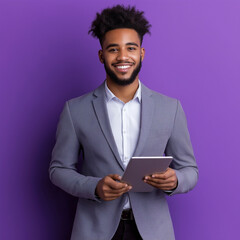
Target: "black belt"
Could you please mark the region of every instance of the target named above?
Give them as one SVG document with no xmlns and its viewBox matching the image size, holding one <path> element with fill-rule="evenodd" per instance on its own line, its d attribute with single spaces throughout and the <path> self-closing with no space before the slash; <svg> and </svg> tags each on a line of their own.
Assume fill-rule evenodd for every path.
<svg viewBox="0 0 240 240">
<path fill-rule="evenodd" d="M 132 210 L 133 209 L 125 209 L 124 211 L 123 209 L 121 216 L 121 220 L 134 220 L 134 216 Z"/>
</svg>

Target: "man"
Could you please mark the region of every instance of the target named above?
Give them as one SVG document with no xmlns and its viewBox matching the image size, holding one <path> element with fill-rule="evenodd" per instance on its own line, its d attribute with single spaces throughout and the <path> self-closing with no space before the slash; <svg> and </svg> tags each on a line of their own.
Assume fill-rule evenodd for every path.
<svg viewBox="0 0 240 240">
<path fill-rule="evenodd" d="M 187 192 L 195 186 L 198 178 L 198 172 L 188 132 L 185 116 L 179 101 L 162 95 L 150 90 L 140 82 L 138 76 L 145 53 L 142 43 L 144 34 L 149 32 L 150 25 L 141 12 L 137 11 L 134 7 L 125 7 L 119 5 L 103 10 L 96 18 L 92 25 L 90 32 L 99 39 L 102 48 L 99 52 L 99 59 L 104 65 L 106 72 L 106 80 L 102 85 L 92 92 L 67 102 L 61 115 L 56 136 L 56 144 L 53 151 L 50 167 L 50 177 L 52 182 L 67 192 L 79 198 L 71 239 L 76 240 L 139 239 L 156 240 L 160 239 L 169 240 L 174 239 L 174 232 L 165 196 Z M 145 193 L 137 192 L 131 192 L 131 186 L 121 182 L 121 176 L 132 156 L 160 156 L 166 154 L 174 157 L 170 166 L 164 173 L 154 174 L 144 178 L 145 183 L 154 186 L 154 191 Z M 82 153 L 82 159 L 79 170 L 77 168 L 80 153 Z"/>
</svg>

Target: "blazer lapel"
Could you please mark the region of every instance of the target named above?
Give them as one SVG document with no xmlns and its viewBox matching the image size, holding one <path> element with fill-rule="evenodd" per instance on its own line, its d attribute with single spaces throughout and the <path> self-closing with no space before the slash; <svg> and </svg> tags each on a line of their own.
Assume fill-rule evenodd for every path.
<svg viewBox="0 0 240 240">
<path fill-rule="evenodd" d="M 142 84 L 142 89 L 141 115 L 141 124 L 139 137 L 137 146 L 133 155 L 134 156 L 141 156 L 141 153 L 145 144 L 145 142 L 149 133 L 151 126 L 153 117 L 154 109 L 154 102 L 151 96 L 152 94 L 152 92 L 146 87 Z"/>
<path fill-rule="evenodd" d="M 95 112 L 97 118 L 102 131 L 114 155 L 122 169 L 124 170 L 125 168 L 120 158 L 116 144 L 112 133 L 110 124 L 109 120 L 106 106 L 105 101 L 105 93 L 104 82 L 100 87 L 95 90 L 93 94 L 97 97 L 94 99 L 93 100 L 93 105 Z"/>
</svg>

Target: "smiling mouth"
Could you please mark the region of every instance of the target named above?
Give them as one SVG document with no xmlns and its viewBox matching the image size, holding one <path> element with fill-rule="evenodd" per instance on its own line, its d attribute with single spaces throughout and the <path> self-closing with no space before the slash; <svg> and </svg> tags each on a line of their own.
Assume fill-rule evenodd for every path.
<svg viewBox="0 0 240 240">
<path fill-rule="evenodd" d="M 122 64 L 113 64 L 113 65 L 116 69 L 118 72 L 126 72 L 135 64 L 131 63 L 124 63 L 126 64 L 120 63 Z"/>
</svg>

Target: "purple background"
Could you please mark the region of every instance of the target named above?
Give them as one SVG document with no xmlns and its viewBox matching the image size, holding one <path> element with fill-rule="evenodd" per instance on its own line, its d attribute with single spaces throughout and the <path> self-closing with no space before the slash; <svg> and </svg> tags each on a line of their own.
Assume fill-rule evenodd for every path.
<svg viewBox="0 0 240 240">
<path fill-rule="evenodd" d="M 33 1 L 21 0 L 1 0 L 0 5 L 0 78 L 1 82 L 0 95 L 1 112 L 0 121 L 1 150 L 0 185 L 1 192 L 0 203 L 0 240 L 23 240 L 27 239 L 44 240 L 56 239 L 63 240 L 69 239 L 74 216 L 76 199 L 65 193 L 51 184 L 48 177 L 48 167 L 55 138 L 55 133 L 59 115 L 66 100 L 83 94 L 97 87 L 105 78 L 103 66 L 98 62 L 97 52 L 99 48 L 99 42 L 86 34 L 96 12 L 115 3 L 129 3 L 144 11 L 152 26 L 152 35 L 145 37 L 143 44 L 146 50 L 146 54 L 140 78 L 148 87 L 170 96 L 180 99 L 187 116 L 192 142 L 199 167 L 200 177 L 196 188 L 190 193 L 168 198 L 177 240 L 216 240 L 238 239 L 239 231 L 240 198 L 239 189 L 239 170 L 240 102 L 239 88 L 240 72 L 240 2 L 231 0 L 166 0 L 110 1 L 38 0 Z"/>
</svg>

